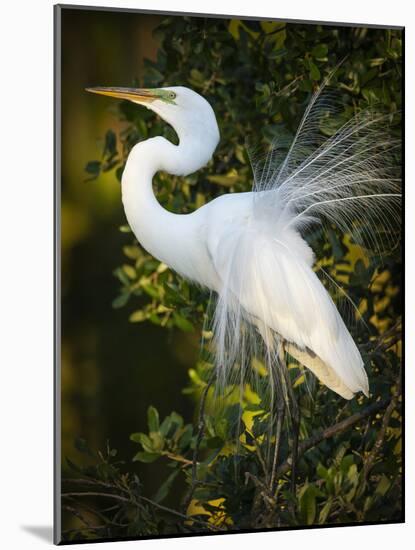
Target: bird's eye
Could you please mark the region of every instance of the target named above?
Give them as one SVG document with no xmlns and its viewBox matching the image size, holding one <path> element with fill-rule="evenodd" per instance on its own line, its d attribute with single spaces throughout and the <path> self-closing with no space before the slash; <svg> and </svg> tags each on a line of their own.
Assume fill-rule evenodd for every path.
<svg viewBox="0 0 415 550">
<path fill-rule="evenodd" d="M 169 98 L 171 99 L 175 99 L 176 97 L 176 93 L 172 91 L 170 91 L 169 94 Z"/>
</svg>

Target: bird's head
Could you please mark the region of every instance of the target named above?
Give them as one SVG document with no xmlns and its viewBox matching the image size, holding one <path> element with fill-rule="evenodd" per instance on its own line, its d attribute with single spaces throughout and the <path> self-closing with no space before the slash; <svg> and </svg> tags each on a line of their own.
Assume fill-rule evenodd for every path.
<svg viewBox="0 0 415 550">
<path fill-rule="evenodd" d="M 200 137 L 205 143 L 209 141 L 214 150 L 219 140 L 219 131 L 214 112 L 207 100 L 197 93 L 187 87 L 177 86 L 151 89 L 106 87 L 87 88 L 87 91 L 115 98 L 127 100 L 152 110 L 175 129 L 181 139 Z"/>
</svg>

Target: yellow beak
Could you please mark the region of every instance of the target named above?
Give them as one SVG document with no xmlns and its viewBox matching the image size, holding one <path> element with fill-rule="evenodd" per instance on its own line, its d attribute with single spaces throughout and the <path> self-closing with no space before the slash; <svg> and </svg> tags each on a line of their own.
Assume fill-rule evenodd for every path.
<svg viewBox="0 0 415 550">
<path fill-rule="evenodd" d="M 111 97 L 119 99 L 129 100 L 134 102 L 147 103 L 152 102 L 159 97 L 154 93 L 154 90 L 146 89 L 125 88 L 121 87 L 94 87 L 92 88 L 86 88 L 86 91 L 97 94 Z"/>
</svg>

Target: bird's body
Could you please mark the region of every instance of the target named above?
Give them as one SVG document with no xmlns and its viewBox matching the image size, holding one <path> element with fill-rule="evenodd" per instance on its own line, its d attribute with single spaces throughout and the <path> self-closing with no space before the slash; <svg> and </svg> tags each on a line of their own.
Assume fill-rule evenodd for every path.
<svg viewBox="0 0 415 550">
<path fill-rule="evenodd" d="M 224 371 L 240 359 L 244 341 L 242 325 L 247 324 L 262 338 L 270 364 L 276 359 L 276 345 L 283 345 L 288 353 L 311 370 L 327 386 L 348 400 L 360 391 L 368 395 L 368 381 L 360 353 L 329 294 L 313 270 L 314 254 L 301 232 L 308 219 L 308 210 L 323 205 L 329 218 L 331 203 L 351 198 L 340 188 L 362 185 L 348 163 L 347 174 L 342 174 L 343 154 L 334 140 L 322 152 L 317 148 L 312 157 L 285 161 L 277 172 L 275 168 L 259 178 L 252 192 L 227 194 L 219 197 L 190 214 L 180 215 L 169 212 L 160 205 L 153 192 L 152 179 L 159 170 L 182 176 L 195 172 L 209 161 L 219 140 L 219 132 L 214 114 L 209 104 L 197 94 L 183 87 L 161 89 L 166 96 L 157 95 L 150 99 L 149 90 L 140 95 L 140 90 L 94 89 L 99 93 L 128 98 L 153 110 L 173 126 L 179 136 L 179 145 L 174 145 L 160 136 L 137 144 L 131 151 L 122 178 L 122 198 L 127 219 L 139 242 L 148 252 L 186 278 L 215 292 L 218 297 L 214 324 L 218 366 Z M 354 126 L 339 139 L 348 149 L 351 138 L 356 132 Z M 307 198 L 323 193 L 323 200 L 312 202 Z M 337 172 L 328 175 L 336 162 Z M 369 166 L 365 165 L 360 174 L 365 174 Z"/>
</svg>

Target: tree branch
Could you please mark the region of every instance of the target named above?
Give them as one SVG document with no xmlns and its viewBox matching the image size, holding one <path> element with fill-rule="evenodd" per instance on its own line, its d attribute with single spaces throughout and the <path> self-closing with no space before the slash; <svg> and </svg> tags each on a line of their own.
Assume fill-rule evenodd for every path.
<svg viewBox="0 0 415 550">
<path fill-rule="evenodd" d="M 388 406 L 391 401 L 391 397 L 383 400 L 373 403 L 359 412 L 352 415 L 348 418 L 318 432 L 299 444 L 298 449 L 298 458 L 307 451 L 321 442 L 345 431 L 360 421 Z M 291 462 L 289 458 L 277 469 L 277 478 L 287 473 L 291 468 Z"/>
</svg>

